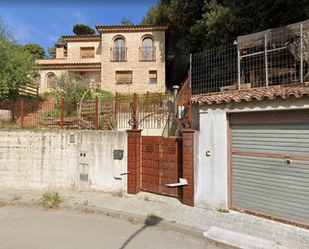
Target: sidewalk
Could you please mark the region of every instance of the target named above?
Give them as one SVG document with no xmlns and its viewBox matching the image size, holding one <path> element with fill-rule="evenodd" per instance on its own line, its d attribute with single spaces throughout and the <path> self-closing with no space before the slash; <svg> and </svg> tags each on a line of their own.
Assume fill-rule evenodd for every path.
<svg viewBox="0 0 309 249">
<path fill-rule="evenodd" d="M 148 216 L 156 215 L 163 219 L 158 225 L 166 229 L 170 229 L 196 236 L 205 236 L 209 239 L 237 248 L 256 249 L 254 248 L 309 249 L 309 230 L 303 229 L 262 218 L 232 211 L 229 213 L 223 213 L 216 211 L 182 205 L 180 201 L 176 198 L 162 196 L 144 192 L 137 195 L 121 194 L 112 194 L 100 192 L 84 192 L 65 190 L 59 190 L 58 192 L 63 201 L 60 207 L 78 209 L 90 212 L 94 212 L 129 219 L 134 219 L 139 222 L 145 222 Z M 43 195 L 44 191 L 24 190 L 0 189 L 0 203 L 15 204 L 38 204 Z"/>
</svg>

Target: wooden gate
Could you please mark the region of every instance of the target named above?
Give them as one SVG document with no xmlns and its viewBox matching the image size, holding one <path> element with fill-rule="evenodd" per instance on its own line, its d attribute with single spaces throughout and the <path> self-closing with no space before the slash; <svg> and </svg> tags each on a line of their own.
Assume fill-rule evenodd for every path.
<svg viewBox="0 0 309 249">
<path fill-rule="evenodd" d="M 182 187 L 177 187 L 173 188 L 165 186 L 165 184 L 175 183 L 179 183 L 179 177 L 182 177 L 182 138 L 178 137 L 145 136 L 142 136 L 142 144 L 141 163 L 142 161 L 141 170 L 141 189 L 147 191 L 171 196 L 182 197 Z"/>
</svg>

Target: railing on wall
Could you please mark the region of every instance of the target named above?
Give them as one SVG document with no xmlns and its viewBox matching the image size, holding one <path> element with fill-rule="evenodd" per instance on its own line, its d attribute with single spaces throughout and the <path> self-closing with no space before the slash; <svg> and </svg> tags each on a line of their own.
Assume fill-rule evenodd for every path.
<svg viewBox="0 0 309 249">
<path fill-rule="evenodd" d="M 296 83 L 302 83 L 309 80 L 309 20 L 289 25 L 284 27 L 266 30 L 261 32 L 238 37 L 234 44 L 230 44 L 202 51 L 198 53 L 192 54 L 191 72 L 192 90 L 192 94 L 211 93 L 260 87 L 267 87 L 277 85 L 288 85 Z"/>
<path fill-rule="evenodd" d="M 191 126 L 193 122 L 191 112 L 192 112 L 191 99 L 192 95 L 191 86 L 191 81 L 190 83 L 191 78 L 190 71 L 188 71 L 188 75 L 187 77 L 180 86 L 180 89 L 177 95 L 177 107 L 178 105 L 177 115 L 183 125 L 183 128 L 191 128 Z"/>
<path fill-rule="evenodd" d="M 144 47 L 139 47 L 139 60 L 142 61 L 155 61 L 156 59 L 156 47 L 152 46 L 148 47 L 142 46 Z"/>
<path fill-rule="evenodd" d="M 172 94 L 160 94 L 149 93 L 141 95 L 136 95 L 124 96 L 117 94 L 115 97 L 106 99 L 97 97 L 94 99 L 80 101 L 78 104 L 66 102 L 63 99 L 59 100 L 35 101 L 21 100 L 14 102 L 0 102 L 0 128 L 42 129 L 70 129 L 105 130 L 123 130 L 132 128 L 132 103 L 136 102 L 135 117 L 139 128 L 146 129 L 161 129 L 165 126 L 174 105 L 174 99 Z"/>
<path fill-rule="evenodd" d="M 127 61 L 127 48 L 123 47 L 111 47 L 110 50 L 110 61 L 115 62 L 120 62 Z"/>
</svg>

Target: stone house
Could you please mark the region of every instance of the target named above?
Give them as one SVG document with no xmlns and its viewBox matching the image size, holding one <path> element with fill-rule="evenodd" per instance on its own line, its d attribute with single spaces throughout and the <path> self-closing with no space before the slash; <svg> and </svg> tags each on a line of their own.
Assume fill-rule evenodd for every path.
<svg viewBox="0 0 309 249">
<path fill-rule="evenodd" d="M 54 59 L 42 59 L 36 60 L 40 67 L 39 74 L 36 79 L 36 82 L 39 86 L 39 93 L 48 92 L 51 88 L 52 82 L 55 81 L 55 76 L 59 76 L 64 72 L 73 72 L 87 80 L 91 87 L 105 90 L 113 93 L 117 92 L 126 93 L 165 92 L 165 34 L 167 30 L 167 26 L 150 25 L 97 25 L 96 28 L 99 34 L 91 35 L 65 35 L 61 36 L 67 41 L 67 47 L 63 44 L 56 44 L 56 53 Z"/>
</svg>

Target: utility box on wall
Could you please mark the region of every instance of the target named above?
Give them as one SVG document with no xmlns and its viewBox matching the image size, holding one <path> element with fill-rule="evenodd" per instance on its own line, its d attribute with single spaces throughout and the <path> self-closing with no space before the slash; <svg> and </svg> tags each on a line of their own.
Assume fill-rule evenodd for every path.
<svg viewBox="0 0 309 249">
<path fill-rule="evenodd" d="M 81 151 L 79 154 L 79 163 L 84 164 L 88 164 L 87 152 Z"/>
<path fill-rule="evenodd" d="M 89 168 L 88 164 L 84 164 L 80 163 L 80 180 L 83 181 L 88 181 L 88 176 Z"/>
<path fill-rule="evenodd" d="M 114 153 L 114 159 L 119 159 L 119 160 L 123 159 L 123 150 L 114 150 L 113 155 Z"/>
</svg>

